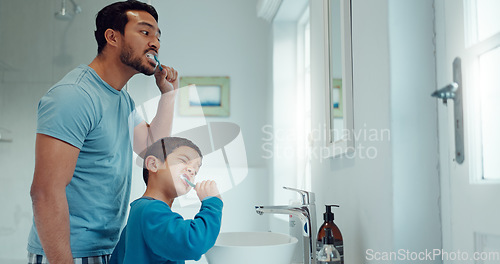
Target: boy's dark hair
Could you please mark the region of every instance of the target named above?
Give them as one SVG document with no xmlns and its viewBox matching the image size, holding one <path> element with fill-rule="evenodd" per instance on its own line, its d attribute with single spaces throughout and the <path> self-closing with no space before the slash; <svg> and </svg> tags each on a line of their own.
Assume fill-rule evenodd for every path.
<svg viewBox="0 0 500 264">
<path fill-rule="evenodd" d="M 130 1 L 117 2 L 109 5 L 105 7 L 100 11 L 98 13 L 96 17 L 96 29 L 94 33 L 98 46 L 98 54 L 100 54 L 107 43 L 104 34 L 107 29 L 110 28 L 114 30 L 118 30 L 122 34 L 124 34 L 125 25 L 128 23 L 128 18 L 126 12 L 132 10 L 138 10 L 145 11 L 152 15 L 158 23 L 158 15 L 154 7 L 145 3 L 139 1 L 133 0 L 128 0 Z"/>
<path fill-rule="evenodd" d="M 203 158 L 201 151 L 198 146 L 191 141 L 185 138 L 177 137 L 166 137 L 157 141 L 150 146 L 146 151 L 144 156 L 143 173 L 143 179 L 147 186 L 148 182 L 149 176 L 149 171 L 147 168 L 145 163 L 148 156 L 153 156 L 165 162 L 168 155 L 178 148 L 182 146 L 186 146 L 191 148 L 196 151 L 201 158 Z"/>
</svg>

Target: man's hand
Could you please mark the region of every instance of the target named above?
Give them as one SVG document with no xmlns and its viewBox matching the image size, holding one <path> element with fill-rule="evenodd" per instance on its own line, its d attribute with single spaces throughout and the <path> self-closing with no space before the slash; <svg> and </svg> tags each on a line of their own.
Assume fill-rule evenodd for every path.
<svg viewBox="0 0 500 264">
<path fill-rule="evenodd" d="M 195 189 L 200 200 L 201 201 L 205 198 L 210 196 L 214 196 L 219 198 L 220 199 L 222 198 L 221 197 L 215 181 L 210 180 L 208 181 L 204 181 L 197 183 L 194 189 Z"/>
<path fill-rule="evenodd" d="M 163 69 L 161 72 L 159 69 L 161 67 L 157 67 L 156 71 L 155 72 L 156 83 L 162 94 L 170 92 L 178 89 L 179 87 L 179 82 L 178 73 L 174 68 L 162 65 Z"/>
</svg>

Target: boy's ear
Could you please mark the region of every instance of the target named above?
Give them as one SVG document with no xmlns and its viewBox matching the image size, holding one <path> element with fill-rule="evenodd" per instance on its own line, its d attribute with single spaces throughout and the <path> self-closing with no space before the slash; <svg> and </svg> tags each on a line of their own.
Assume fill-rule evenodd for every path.
<svg viewBox="0 0 500 264">
<path fill-rule="evenodd" d="M 159 170 L 162 163 L 155 157 L 153 156 L 147 156 L 145 162 L 146 169 L 152 172 L 156 172 L 155 173 Z"/>
</svg>

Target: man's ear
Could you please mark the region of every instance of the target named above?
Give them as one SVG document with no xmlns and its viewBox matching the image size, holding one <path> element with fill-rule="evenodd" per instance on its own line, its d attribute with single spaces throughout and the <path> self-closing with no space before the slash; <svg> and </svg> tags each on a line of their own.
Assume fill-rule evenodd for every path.
<svg viewBox="0 0 500 264">
<path fill-rule="evenodd" d="M 147 156 L 145 162 L 146 169 L 147 169 L 152 172 L 156 173 L 159 170 L 162 163 L 155 157 L 150 155 L 151 156 Z"/>
<path fill-rule="evenodd" d="M 119 40 L 121 36 L 121 33 L 112 29 L 108 28 L 104 33 L 107 44 L 115 47 L 119 45 Z"/>
</svg>

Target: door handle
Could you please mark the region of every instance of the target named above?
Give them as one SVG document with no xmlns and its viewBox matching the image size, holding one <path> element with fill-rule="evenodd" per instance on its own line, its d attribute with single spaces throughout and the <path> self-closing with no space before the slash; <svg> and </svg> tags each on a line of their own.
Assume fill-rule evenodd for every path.
<svg viewBox="0 0 500 264">
<path fill-rule="evenodd" d="M 452 82 L 452 83 L 432 93 L 431 96 L 440 99 L 442 99 L 444 104 L 447 104 L 447 100 L 450 99 L 454 99 L 456 95 L 456 91 L 457 91 L 459 86 L 456 82 Z"/>
<path fill-rule="evenodd" d="M 453 82 L 450 84 L 432 93 L 431 96 L 440 99 L 442 99 L 444 104 L 447 105 L 447 100 L 450 99 L 454 101 L 454 119 L 455 141 L 455 159 L 458 164 L 462 164 L 464 160 L 464 136 L 463 113 L 463 107 L 462 94 L 463 88 L 462 83 L 461 60 L 458 56 L 453 62 Z"/>
</svg>

